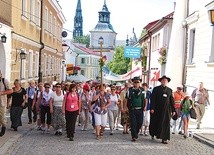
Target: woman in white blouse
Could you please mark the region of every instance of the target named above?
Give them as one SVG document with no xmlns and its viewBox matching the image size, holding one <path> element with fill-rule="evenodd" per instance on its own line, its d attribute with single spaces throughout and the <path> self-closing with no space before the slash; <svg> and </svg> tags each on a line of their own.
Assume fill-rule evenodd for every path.
<svg viewBox="0 0 214 155">
<path fill-rule="evenodd" d="M 58 82 L 55 86 L 56 89 L 55 92 L 52 93 L 50 101 L 50 113 L 52 113 L 52 125 L 56 132 L 55 131 L 55 135 L 62 135 L 62 130 L 65 126 L 65 120 L 64 116 L 62 112 L 62 105 L 64 96 L 62 91 L 61 88 L 61 84 L 59 83 Z"/>
</svg>

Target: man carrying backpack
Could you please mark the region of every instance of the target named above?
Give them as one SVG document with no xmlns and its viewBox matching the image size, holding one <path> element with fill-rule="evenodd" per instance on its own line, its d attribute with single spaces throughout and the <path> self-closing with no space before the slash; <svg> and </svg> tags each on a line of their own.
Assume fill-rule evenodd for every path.
<svg viewBox="0 0 214 155">
<path fill-rule="evenodd" d="M 6 115 L 7 99 L 7 94 L 10 94 L 14 91 L 9 87 L 9 83 L 8 80 L 7 80 L 3 78 L 2 77 L 2 73 L 0 69 L 0 124 L 2 127 L 0 134 L 0 137 L 4 135 L 5 134 L 6 126 L 7 125 L 6 122 L 7 122 Z"/>
<path fill-rule="evenodd" d="M 36 108 L 34 107 L 32 107 L 34 98 L 34 94 L 36 93 L 37 89 L 35 85 L 35 81 L 31 80 L 29 83 L 29 86 L 26 90 L 28 98 L 28 116 L 29 120 L 28 124 L 32 124 L 32 111 L 33 113 L 33 120 L 35 123 L 37 119 L 37 115 Z"/>
<path fill-rule="evenodd" d="M 143 88 L 140 87 L 140 84 L 142 80 L 138 77 L 134 77 L 132 80 L 133 84 L 133 87 L 129 88 L 126 95 L 127 105 L 127 106 L 129 110 L 130 125 L 131 129 L 132 142 L 135 142 L 138 137 L 138 134 L 140 130 L 143 123 L 143 111 L 147 110 L 146 109 L 147 103 L 146 94 Z"/>
</svg>

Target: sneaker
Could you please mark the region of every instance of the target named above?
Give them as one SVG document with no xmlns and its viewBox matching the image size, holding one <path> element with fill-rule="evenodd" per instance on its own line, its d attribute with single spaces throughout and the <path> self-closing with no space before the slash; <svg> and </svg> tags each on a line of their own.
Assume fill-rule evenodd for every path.
<svg viewBox="0 0 214 155">
<path fill-rule="evenodd" d="M 175 132 L 172 132 L 172 134 L 175 134 Z"/>
<path fill-rule="evenodd" d="M 57 135 L 61 136 L 62 134 L 62 132 L 58 132 L 60 133 Z"/>
<path fill-rule="evenodd" d="M 177 134 L 183 135 L 182 131 L 178 131 L 180 132 Z"/>
<path fill-rule="evenodd" d="M 50 131 L 50 129 L 48 129 L 47 128 L 46 133 L 49 133 Z"/>
<path fill-rule="evenodd" d="M 148 136 L 148 133 L 145 132 L 144 135 L 147 136 Z"/>
<path fill-rule="evenodd" d="M 39 127 L 38 125 L 37 130 L 39 130 L 37 131 L 42 130 L 40 125 Z"/>
<path fill-rule="evenodd" d="M 44 131 L 42 132 L 46 131 L 46 128 L 45 127 L 41 127 L 41 131 Z"/>
<path fill-rule="evenodd" d="M 74 141 L 73 137 L 71 137 L 70 136 L 69 141 Z"/>
<path fill-rule="evenodd" d="M 59 135 L 59 133 L 60 132 L 56 131 L 55 135 Z"/>
<path fill-rule="evenodd" d="M 200 125 L 198 124 L 196 129 L 200 129 Z"/>
<path fill-rule="evenodd" d="M 113 133 L 110 133 L 110 135 L 113 135 Z"/>
<path fill-rule="evenodd" d="M 93 134 L 97 133 L 96 132 L 95 128 L 93 131 Z"/>
</svg>

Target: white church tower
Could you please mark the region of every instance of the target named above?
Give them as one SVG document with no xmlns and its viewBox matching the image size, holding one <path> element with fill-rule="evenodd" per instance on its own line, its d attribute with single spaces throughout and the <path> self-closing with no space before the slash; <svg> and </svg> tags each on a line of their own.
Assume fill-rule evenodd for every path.
<svg viewBox="0 0 214 155">
<path fill-rule="evenodd" d="M 90 48 L 94 50 L 95 51 L 100 51 L 100 45 L 98 42 L 100 37 L 104 38 L 103 39 L 103 46 L 102 44 L 103 52 L 104 52 L 103 55 L 106 55 L 108 60 L 112 59 L 113 55 L 113 51 L 115 47 L 116 37 L 117 33 L 114 31 L 113 27 L 110 23 L 110 12 L 109 12 L 106 4 L 106 0 L 104 0 L 104 4 L 102 9 L 99 13 L 99 20 L 97 24 L 94 29 L 90 31 Z"/>
</svg>

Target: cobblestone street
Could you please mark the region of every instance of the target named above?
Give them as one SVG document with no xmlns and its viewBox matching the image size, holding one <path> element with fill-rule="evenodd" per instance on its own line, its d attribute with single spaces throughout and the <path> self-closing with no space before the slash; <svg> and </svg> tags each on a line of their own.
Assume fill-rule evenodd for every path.
<svg viewBox="0 0 214 155">
<path fill-rule="evenodd" d="M 186 139 L 179 135 L 172 135 L 170 143 L 167 145 L 160 143 L 160 140 L 153 140 L 148 136 L 139 136 L 139 139 L 134 143 L 130 141 L 130 135 L 123 135 L 121 131 L 115 131 L 115 134 L 113 136 L 109 135 L 109 131 L 107 130 L 105 131 L 104 136 L 100 141 L 96 140 L 94 134 L 92 134 L 92 130 L 84 131 L 80 131 L 80 127 L 77 127 L 75 136 L 74 141 L 68 141 L 65 132 L 61 137 L 55 136 L 53 130 L 49 133 L 42 133 L 41 131 L 33 130 L 23 137 L 11 148 L 8 154 L 15 155 L 71 155 L 69 154 L 76 155 L 76 154 L 81 155 L 81 154 L 88 155 L 102 154 L 109 155 L 126 155 L 124 154 L 135 155 L 145 154 L 152 155 L 185 155 L 214 155 L 214 149 L 206 145 L 205 145 L 190 137 Z"/>
</svg>

